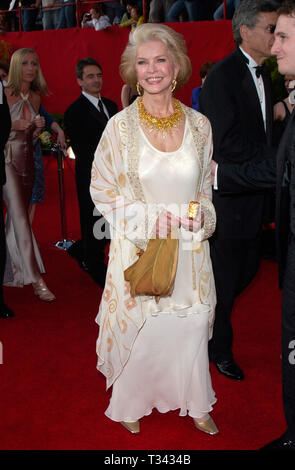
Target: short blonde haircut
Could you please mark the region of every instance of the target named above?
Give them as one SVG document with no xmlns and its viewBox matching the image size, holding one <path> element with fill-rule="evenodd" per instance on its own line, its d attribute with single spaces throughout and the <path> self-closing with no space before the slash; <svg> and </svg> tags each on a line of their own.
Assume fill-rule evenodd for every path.
<svg viewBox="0 0 295 470">
<path fill-rule="evenodd" d="M 149 41 L 160 41 L 165 44 L 172 59 L 175 65 L 179 65 L 179 71 L 176 78 L 177 82 L 176 90 L 188 82 L 192 72 L 191 62 L 187 54 L 187 49 L 185 41 L 182 35 L 178 33 L 171 28 L 165 25 L 156 23 L 147 23 L 138 26 L 130 33 L 128 43 L 121 57 L 120 74 L 124 82 L 135 88 L 137 83 L 136 64 L 136 52 L 139 45 Z"/>
<path fill-rule="evenodd" d="M 36 92 L 45 95 L 49 94 L 46 82 L 43 76 L 40 65 L 38 56 L 34 50 L 29 48 L 21 48 L 14 52 L 11 58 L 8 79 L 7 87 L 9 87 L 14 95 L 19 95 L 21 91 L 22 79 L 22 65 L 25 55 L 29 54 L 33 54 L 36 58 L 38 65 L 38 69 L 36 77 L 31 84 L 31 89 Z"/>
</svg>

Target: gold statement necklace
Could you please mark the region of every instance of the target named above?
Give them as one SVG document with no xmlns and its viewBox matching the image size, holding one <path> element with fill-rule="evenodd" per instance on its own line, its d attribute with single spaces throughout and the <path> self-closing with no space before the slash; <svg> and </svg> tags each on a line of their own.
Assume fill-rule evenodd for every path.
<svg viewBox="0 0 295 470">
<path fill-rule="evenodd" d="M 142 101 L 142 98 L 138 98 L 138 103 L 139 117 L 141 122 L 148 128 L 149 132 L 155 131 L 162 133 L 162 137 L 165 138 L 167 134 L 167 132 L 171 132 L 173 128 L 178 128 L 183 117 L 183 111 L 181 105 L 179 101 L 173 98 L 174 106 L 174 113 L 169 116 L 165 118 L 159 118 L 152 115 L 147 111 Z"/>
</svg>

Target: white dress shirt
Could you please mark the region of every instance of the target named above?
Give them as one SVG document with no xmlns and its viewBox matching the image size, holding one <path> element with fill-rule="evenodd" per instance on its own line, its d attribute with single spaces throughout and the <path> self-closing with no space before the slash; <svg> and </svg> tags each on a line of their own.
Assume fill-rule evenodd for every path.
<svg viewBox="0 0 295 470">
<path fill-rule="evenodd" d="M 109 115 L 108 111 L 106 107 L 101 99 L 101 98 L 100 94 L 99 97 L 96 97 L 87 93 L 84 91 L 82 91 L 82 94 L 98 109 L 98 102 L 100 101 L 102 105 L 104 112 L 109 120 Z"/>
<path fill-rule="evenodd" d="M 262 76 L 258 77 L 256 75 L 256 68 L 258 65 L 252 57 L 250 56 L 240 47 L 241 52 L 245 55 L 249 62 L 247 65 L 254 81 L 260 103 L 265 129 L 266 129 L 266 116 L 265 97 L 265 93 L 263 80 Z"/>
<path fill-rule="evenodd" d="M 260 103 L 263 119 L 264 125 L 265 130 L 266 128 L 266 115 L 265 96 L 265 92 L 263 80 L 262 76 L 258 77 L 256 75 L 256 68 L 258 65 L 253 58 L 249 55 L 240 47 L 241 51 L 248 60 L 249 61 L 247 65 L 252 76 L 257 92 Z M 218 169 L 218 163 L 216 166 L 214 178 L 214 183 L 213 187 L 216 191 L 218 188 L 218 181 L 217 177 Z"/>
<path fill-rule="evenodd" d="M 97 31 L 100 30 L 105 29 L 111 26 L 110 21 L 108 16 L 104 15 L 102 17 L 101 15 L 98 19 L 96 18 L 93 19 L 84 23 L 82 23 L 82 27 L 95 27 L 93 28 Z"/>
</svg>

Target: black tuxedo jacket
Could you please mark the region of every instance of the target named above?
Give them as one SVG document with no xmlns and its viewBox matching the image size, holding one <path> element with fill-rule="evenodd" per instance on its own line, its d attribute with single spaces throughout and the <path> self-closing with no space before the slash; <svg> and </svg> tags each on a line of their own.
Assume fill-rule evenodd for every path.
<svg viewBox="0 0 295 470">
<path fill-rule="evenodd" d="M 2 287 L 5 267 L 6 253 L 5 227 L 4 226 L 2 203 L 2 187 L 5 183 L 6 179 L 5 170 L 4 147 L 9 136 L 11 128 L 11 118 L 9 109 L 1 79 L 0 82 L 0 120 L 1 124 L 0 141 L 0 308 L 4 305 L 3 296 L 3 287 Z"/>
<path fill-rule="evenodd" d="M 218 191 L 221 193 L 226 193 L 230 191 L 240 193 L 255 191 L 260 188 L 272 188 L 276 187 L 276 234 L 277 258 L 279 270 L 279 284 L 282 285 L 286 262 L 287 250 L 290 232 L 290 210 L 294 212 L 295 208 L 290 207 L 290 192 L 295 190 L 292 185 L 285 184 L 285 177 L 286 161 L 290 137 L 295 131 L 295 114 L 293 110 L 280 143 L 278 150 L 276 159 L 268 159 L 258 162 L 246 162 L 241 165 L 225 164 L 218 165 Z"/>
<path fill-rule="evenodd" d="M 200 96 L 200 111 L 208 117 L 211 123 L 213 134 L 213 159 L 218 163 L 242 163 L 246 161 L 259 161 L 268 157 L 274 158 L 276 149 L 271 146 L 272 136 L 272 127 L 273 105 L 271 81 L 268 72 L 263 76 L 266 104 L 266 129 L 265 131 L 259 99 L 253 79 L 241 50 L 237 48 L 233 53 L 215 65 L 210 71 L 202 88 Z M 217 224 L 215 236 L 222 238 L 255 238 L 260 231 L 262 226 L 265 198 L 265 193 L 259 189 L 250 193 L 236 194 L 229 192 L 225 194 L 214 191 L 213 200 L 217 213 Z"/>
<path fill-rule="evenodd" d="M 293 111 L 290 117 L 286 128 L 280 143 L 277 156 L 277 169 L 276 192 L 276 229 L 277 251 L 277 257 L 279 268 L 279 282 L 281 287 L 285 270 L 287 255 L 287 250 L 290 233 L 290 210 L 294 215 L 295 207 L 290 207 L 290 194 L 294 195 L 295 188 L 293 184 L 285 183 L 286 161 L 290 143 L 290 136 L 295 134 L 295 115 Z M 292 257 L 295 258 L 295 252 Z"/>
<path fill-rule="evenodd" d="M 64 118 L 66 134 L 69 136 L 76 159 L 76 165 L 80 170 L 90 174 L 95 151 L 105 127 L 105 122 L 102 118 L 98 110 L 82 93 L 79 98 L 70 105 L 66 111 Z M 113 101 L 102 97 L 102 100 L 108 111 L 110 117 L 111 117 L 118 112 L 118 107 Z"/>
<path fill-rule="evenodd" d="M 0 185 L 4 185 L 6 180 L 5 173 L 5 169 L 4 148 L 10 133 L 11 127 L 11 120 L 10 113 L 3 87 L 2 82 L 0 82 L 0 95 L 1 93 L 0 100 L 0 115 L 1 128 L 0 137 Z"/>
</svg>

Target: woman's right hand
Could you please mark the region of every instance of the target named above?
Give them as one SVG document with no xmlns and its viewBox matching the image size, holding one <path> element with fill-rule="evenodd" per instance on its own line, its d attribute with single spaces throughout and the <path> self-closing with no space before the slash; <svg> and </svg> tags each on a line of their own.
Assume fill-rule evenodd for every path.
<svg viewBox="0 0 295 470">
<path fill-rule="evenodd" d="M 36 127 L 40 132 L 45 126 L 45 118 L 39 115 L 36 115 L 34 119 L 34 123 Z"/>
<path fill-rule="evenodd" d="M 12 124 L 12 130 L 19 131 L 24 131 L 24 130 L 28 129 L 31 124 L 31 121 L 24 119 L 18 119 L 20 120 L 13 121 Z"/>
</svg>

